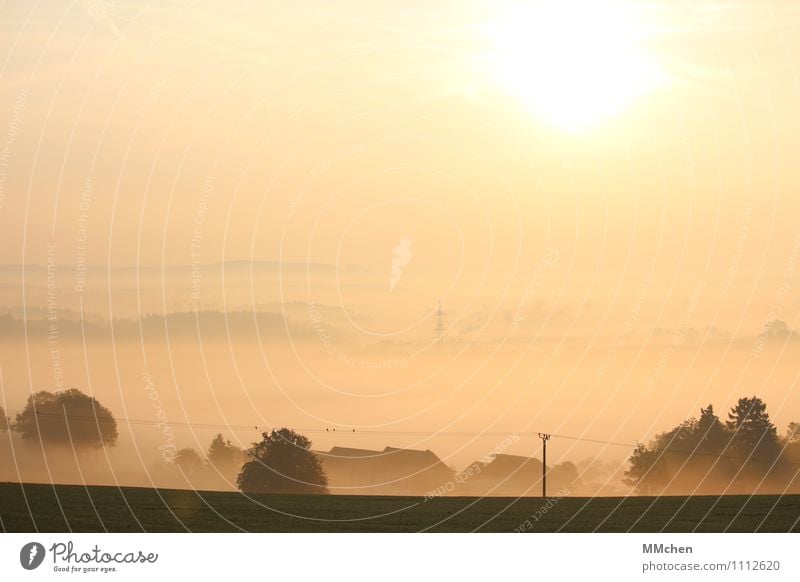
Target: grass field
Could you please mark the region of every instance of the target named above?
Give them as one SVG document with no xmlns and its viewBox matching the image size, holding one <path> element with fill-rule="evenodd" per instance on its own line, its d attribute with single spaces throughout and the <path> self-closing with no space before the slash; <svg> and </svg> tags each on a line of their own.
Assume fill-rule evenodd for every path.
<svg viewBox="0 0 800 582">
<path fill-rule="evenodd" d="M 6 532 L 103 532 L 163 532 L 182 531 L 205 532 L 240 531 L 278 532 L 410 532 L 425 531 L 448 532 L 511 532 L 520 527 L 529 531 L 602 532 L 685 532 L 690 531 L 777 532 L 800 531 L 800 496 L 777 496 L 582 498 L 553 499 L 547 509 L 540 498 L 436 498 L 428 501 L 417 497 L 321 496 L 258 495 L 251 498 L 235 493 L 133 488 L 27 485 L 0 483 L 0 527 Z"/>
</svg>

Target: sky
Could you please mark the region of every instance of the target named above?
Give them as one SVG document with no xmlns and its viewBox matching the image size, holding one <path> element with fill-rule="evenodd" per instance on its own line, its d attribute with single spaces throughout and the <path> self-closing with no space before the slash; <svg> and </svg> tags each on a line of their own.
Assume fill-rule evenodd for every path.
<svg viewBox="0 0 800 582">
<path fill-rule="evenodd" d="M 711 401 L 724 410 L 741 394 L 764 394 L 782 427 L 800 416 L 796 385 L 800 235 L 800 119 L 796 105 L 800 96 L 800 9 L 792 2 L 402 2 L 166 2 L 9 0 L 0 11 L 0 311 L 25 324 L 4 323 L 2 374 L 5 409 L 17 409 L 32 390 L 76 385 L 140 416 L 151 414 L 141 388 L 141 371 L 157 374 L 173 416 L 236 424 L 259 416 L 279 425 L 380 427 L 436 432 L 452 424 L 472 431 L 542 429 L 633 442 L 667 429 Z M 83 315 L 97 324 L 196 310 L 274 314 L 239 336 L 224 326 L 174 319 L 147 335 L 121 323 L 88 339 L 66 324 Z M 56 314 L 62 362 L 69 371 L 59 381 L 51 343 L 29 323 Z M 403 444 L 448 450 L 465 462 L 482 451 L 408 438 Z M 434 345 L 434 313 L 440 300 L 445 314 L 446 347 Z M 780 320 L 786 331 L 762 334 L 771 320 Z M 613 454 L 588 447 L 573 454 Z"/>
</svg>

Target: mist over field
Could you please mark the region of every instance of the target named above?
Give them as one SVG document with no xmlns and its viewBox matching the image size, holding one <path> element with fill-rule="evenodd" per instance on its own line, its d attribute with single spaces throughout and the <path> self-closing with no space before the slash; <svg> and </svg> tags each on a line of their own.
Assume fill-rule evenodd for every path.
<svg viewBox="0 0 800 582">
<path fill-rule="evenodd" d="M 499 453 L 542 460 L 538 431 L 569 437 L 551 442 L 547 465 L 573 464 L 578 478 L 569 482 L 572 495 L 621 495 L 635 492 L 623 482 L 635 444 L 649 441 L 713 403 L 721 417 L 741 395 L 756 392 L 768 403 L 770 416 L 782 435 L 800 404 L 794 385 L 800 336 L 780 321 L 734 333 L 711 325 L 701 314 L 712 292 L 702 288 L 686 300 L 684 316 L 666 327 L 645 305 L 648 296 L 659 292 L 650 285 L 637 287 L 626 312 L 599 314 L 588 308 L 585 321 L 549 294 L 543 277 L 560 277 L 553 254 L 548 267 L 540 267 L 533 284 L 490 312 L 444 308 L 448 323 L 448 341 L 440 346 L 433 336 L 435 313 L 410 301 L 403 307 L 413 322 L 405 332 L 385 336 L 363 332 L 356 325 L 385 325 L 401 308 L 384 311 L 378 302 L 363 301 L 360 311 L 349 311 L 340 304 L 309 300 L 299 281 L 314 273 L 312 289 L 326 285 L 334 270 L 321 265 L 213 265 L 202 272 L 203 296 L 222 298 L 199 305 L 190 296 L 192 269 L 97 269 L 75 304 L 74 290 L 53 285 L 70 277 L 61 270 L 43 268 L 26 268 L 26 302 L 0 315 L 3 392 L 2 405 L 13 421 L 32 391 L 79 388 L 111 409 L 119 424 L 119 441 L 112 447 L 91 451 L 36 445 L 8 431 L 2 447 L 2 480 L 235 489 L 235 475 L 208 471 L 191 475 L 174 468 L 175 452 L 188 448 L 206 456 L 212 438 L 218 433 L 245 450 L 267 429 L 288 425 L 307 435 L 318 452 L 340 447 L 382 451 L 386 446 L 432 451 L 458 475 L 476 461 Z M 215 286 L 264 288 L 257 305 L 212 292 Z M 514 494 L 539 495 L 540 474 L 528 472 Z M 368 288 L 381 284 L 368 268 L 346 268 Z M 141 315 L 130 309 L 131 293 L 123 281 L 138 278 L 134 295 L 141 297 Z M 11 286 L 24 269 L 7 267 L 2 274 Z M 109 304 L 120 303 L 129 310 L 102 310 L 104 293 Z M 426 495 L 441 485 L 415 489 L 414 494 Z M 102 280 L 112 280 L 111 292 L 102 288 Z M 481 494 L 504 494 L 502 489 L 488 489 Z M 390 297 L 403 289 L 379 292 Z"/>
<path fill-rule="evenodd" d="M 414 2 L 397 9 L 381 2 L 211 3 L 9 1 L 0 26 L 0 481 L 147 486 L 271 493 L 449 496 L 542 496 L 545 471 L 552 495 L 587 496 L 796 493 L 800 490 L 800 293 L 800 187 L 798 89 L 792 56 L 800 53 L 800 11 L 792 2 L 579 2 L 467 2 L 460 6 Z M 263 468 L 290 467 L 282 481 Z"/>
</svg>

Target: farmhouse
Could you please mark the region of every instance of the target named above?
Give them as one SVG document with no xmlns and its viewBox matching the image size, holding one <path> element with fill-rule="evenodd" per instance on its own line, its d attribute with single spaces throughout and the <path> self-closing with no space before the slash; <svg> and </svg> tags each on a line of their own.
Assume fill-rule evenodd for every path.
<svg viewBox="0 0 800 582">
<path fill-rule="evenodd" d="M 424 495 L 451 480 L 455 472 L 442 462 L 436 454 L 429 450 L 418 450 L 387 447 L 381 451 L 341 447 L 333 447 L 329 452 L 313 451 L 320 460 L 329 480 L 328 489 L 333 494 L 379 495 Z"/>
</svg>

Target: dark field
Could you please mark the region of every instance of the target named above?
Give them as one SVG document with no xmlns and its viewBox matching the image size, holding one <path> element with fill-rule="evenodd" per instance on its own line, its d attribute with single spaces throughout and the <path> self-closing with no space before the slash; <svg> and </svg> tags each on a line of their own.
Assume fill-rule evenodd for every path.
<svg viewBox="0 0 800 582">
<path fill-rule="evenodd" d="M 428 501 L 416 497 L 295 496 L 259 495 L 249 498 L 237 493 L 130 488 L 5 484 L 0 484 L 0 527 L 6 532 L 76 532 L 203 531 L 317 532 L 330 531 L 357 532 L 410 532 L 425 531 L 448 532 L 511 532 L 520 527 L 529 531 L 601 532 L 720 532 L 777 532 L 800 531 L 800 495 L 777 496 L 582 498 L 552 499 L 550 508 L 543 512 L 543 500 L 536 498 L 436 498 Z"/>
</svg>

